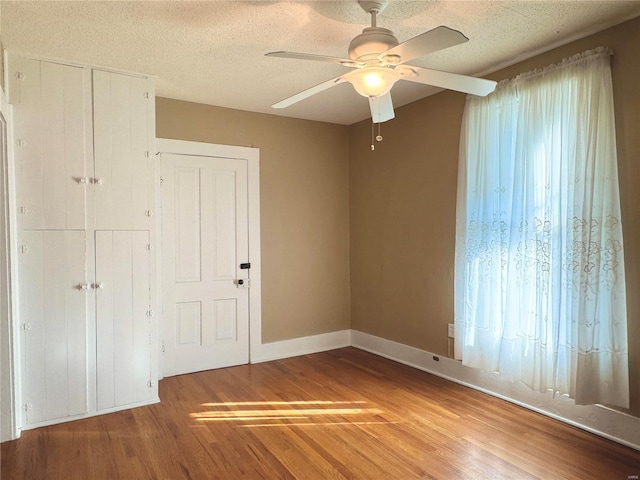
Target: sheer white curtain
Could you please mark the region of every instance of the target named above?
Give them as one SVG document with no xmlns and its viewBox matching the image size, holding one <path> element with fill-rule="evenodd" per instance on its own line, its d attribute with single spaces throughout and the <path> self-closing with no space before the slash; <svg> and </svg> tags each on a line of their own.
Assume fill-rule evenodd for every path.
<svg viewBox="0 0 640 480">
<path fill-rule="evenodd" d="M 541 71 L 532 72 L 500 84 L 495 92 L 486 98 L 470 97 L 466 105 L 461 136 L 457 214 L 455 294 L 455 355 L 466 365 L 498 373 L 505 379 L 520 381 L 534 389 L 570 395 L 577 404 L 603 403 L 629 407 L 626 301 L 612 89 L 608 50 L 598 49 L 573 57 Z"/>
</svg>

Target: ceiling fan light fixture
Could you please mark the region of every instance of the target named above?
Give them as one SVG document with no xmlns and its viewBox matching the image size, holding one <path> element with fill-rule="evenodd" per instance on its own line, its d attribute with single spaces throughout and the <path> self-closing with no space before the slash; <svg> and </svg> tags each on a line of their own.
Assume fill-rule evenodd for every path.
<svg viewBox="0 0 640 480">
<path fill-rule="evenodd" d="M 384 67 L 366 67 L 349 73 L 346 78 L 353 86 L 357 93 L 367 98 L 381 96 L 387 94 L 391 89 L 394 84 L 400 77 L 399 73 L 393 69 Z"/>
</svg>

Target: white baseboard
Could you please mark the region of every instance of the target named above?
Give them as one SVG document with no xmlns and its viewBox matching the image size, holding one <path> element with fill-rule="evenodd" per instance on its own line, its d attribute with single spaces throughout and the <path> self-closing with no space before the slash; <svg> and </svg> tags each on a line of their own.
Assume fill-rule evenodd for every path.
<svg viewBox="0 0 640 480">
<path fill-rule="evenodd" d="M 498 375 L 463 366 L 461 362 L 409 346 L 361 332 L 351 330 L 351 342 L 352 346 L 424 371 L 497 397 L 612 440 L 640 451 L 640 418 L 628 415 L 600 405 L 576 406 L 572 400 L 565 396 L 552 396 L 533 391 L 523 384 L 507 382 L 500 379 Z"/>
<path fill-rule="evenodd" d="M 257 352 L 252 352 L 251 357 L 251 363 L 259 363 L 267 361 L 315 353 L 346 347 L 351 345 L 351 330 L 340 331 L 286 340 L 263 344 L 258 347 Z"/>
</svg>

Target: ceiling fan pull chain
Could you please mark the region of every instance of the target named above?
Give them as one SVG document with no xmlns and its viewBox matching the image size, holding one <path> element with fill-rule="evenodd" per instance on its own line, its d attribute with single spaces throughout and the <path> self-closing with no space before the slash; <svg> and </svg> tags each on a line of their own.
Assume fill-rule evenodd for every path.
<svg viewBox="0 0 640 480">
<path fill-rule="evenodd" d="M 371 150 L 374 151 L 375 149 L 375 144 L 374 140 L 380 142 L 384 139 L 383 138 L 381 134 L 381 123 L 378 123 L 378 135 L 374 137 L 375 133 L 375 125 L 376 125 L 374 121 L 372 121 L 371 138 Z"/>
<path fill-rule="evenodd" d="M 371 150 L 373 151 L 375 150 L 374 139 L 374 132 L 375 124 L 372 120 L 371 138 Z"/>
</svg>

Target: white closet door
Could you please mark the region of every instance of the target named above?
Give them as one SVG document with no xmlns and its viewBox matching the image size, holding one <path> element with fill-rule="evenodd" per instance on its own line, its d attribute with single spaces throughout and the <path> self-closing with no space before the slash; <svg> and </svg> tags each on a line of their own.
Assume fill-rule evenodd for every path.
<svg viewBox="0 0 640 480">
<path fill-rule="evenodd" d="M 17 197 L 19 227 L 23 229 L 85 229 L 85 191 L 88 179 L 85 174 L 85 139 L 83 73 L 82 68 L 26 58 L 16 57 L 11 64 L 11 95 L 14 112 L 15 163 L 17 174 Z"/>
<path fill-rule="evenodd" d="M 96 277 L 95 282 L 97 322 L 97 409 L 102 410 L 151 400 L 157 397 L 157 385 L 151 383 L 151 369 L 152 349 L 150 307 L 150 274 L 149 231 L 96 231 Z"/>
<path fill-rule="evenodd" d="M 153 178 L 151 140 L 153 136 L 149 120 L 154 100 L 151 80 L 143 78 L 103 71 L 93 70 L 94 117 L 94 165 L 95 225 L 95 229 L 151 229 L 153 223 L 152 198 Z"/>
<path fill-rule="evenodd" d="M 23 402 L 27 426 L 81 414 L 87 412 L 87 330 L 86 319 L 87 291 L 81 287 L 85 282 L 85 233 L 81 231 L 24 231 L 20 236 L 19 273 L 20 277 L 19 306 L 21 315 Z"/>
</svg>

